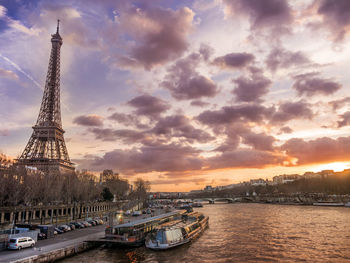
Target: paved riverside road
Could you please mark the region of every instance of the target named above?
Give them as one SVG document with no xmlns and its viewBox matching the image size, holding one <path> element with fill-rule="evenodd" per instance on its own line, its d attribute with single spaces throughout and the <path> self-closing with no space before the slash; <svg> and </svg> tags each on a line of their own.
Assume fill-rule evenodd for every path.
<svg viewBox="0 0 350 263">
<path fill-rule="evenodd" d="M 15 250 L 8 250 L 0 252 L 0 263 L 9 262 L 28 257 L 43 254 L 48 252 L 54 250 L 77 244 L 86 240 L 104 237 L 104 232 L 106 225 L 99 225 L 91 227 L 82 229 L 78 229 L 61 234 L 57 235 L 53 238 L 44 240 L 38 240 L 34 248 L 26 248 L 19 251 Z"/>
<path fill-rule="evenodd" d="M 53 238 L 44 240 L 38 240 L 34 248 L 26 248 L 19 251 L 17 250 L 10 250 L 0 251 L 0 263 L 16 261 L 17 260 L 32 256 L 37 255 L 43 254 L 55 250 L 74 245 L 87 240 L 91 240 L 100 238 L 105 236 L 105 232 L 106 224 L 102 225 L 94 226 L 82 229 L 78 229 L 61 234 L 57 235 Z M 152 215 L 146 214 L 148 215 L 143 214 L 140 216 L 135 217 L 131 216 L 124 216 L 124 222 L 130 222 L 161 214 L 165 212 L 163 209 L 157 209 Z"/>
</svg>

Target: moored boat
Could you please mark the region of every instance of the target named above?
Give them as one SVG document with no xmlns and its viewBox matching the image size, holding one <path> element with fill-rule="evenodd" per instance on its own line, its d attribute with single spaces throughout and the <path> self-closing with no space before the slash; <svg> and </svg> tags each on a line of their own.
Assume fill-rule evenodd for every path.
<svg viewBox="0 0 350 263">
<path fill-rule="evenodd" d="M 136 247 L 144 245 L 146 235 L 155 228 L 159 225 L 181 218 L 181 216 L 187 212 L 184 210 L 175 210 L 175 211 L 148 218 L 137 220 L 130 222 L 113 226 L 111 227 L 107 227 L 105 231 L 105 238 L 98 240 L 110 245 L 125 246 L 131 246 Z"/>
<path fill-rule="evenodd" d="M 145 244 L 147 248 L 155 250 L 163 250 L 172 248 L 178 246 L 182 245 L 191 241 L 198 237 L 209 225 L 209 217 L 197 212 L 191 212 L 193 213 L 184 214 L 181 220 L 177 220 L 173 221 L 163 224 L 158 227 L 153 231 L 147 235 Z"/>
</svg>

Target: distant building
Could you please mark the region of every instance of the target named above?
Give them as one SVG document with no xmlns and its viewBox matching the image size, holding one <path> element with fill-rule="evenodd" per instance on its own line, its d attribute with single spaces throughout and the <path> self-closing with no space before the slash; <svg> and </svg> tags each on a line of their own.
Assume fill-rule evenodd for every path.
<svg viewBox="0 0 350 263">
<path fill-rule="evenodd" d="M 191 190 L 190 192 L 191 194 L 195 194 L 203 192 L 203 190 Z"/>
<path fill-rule="evenodd" d="M 259 178 L 260 179 L 251 179 L 250 181 L 250 185 L 255 186 L 266 186 L 267 182 L 263 179 Z"/>
<path fill-rule="evenodd" d="M 279 184 L 283 184 L 295 181 L 296 180 L 298 180 L 302 178 L 297 174 L 292 174 L 288 175 L 284 174 L 285 175 L 281 175 L 273 177 L 273 184 L 275 185 Z"/>
<path fill-rule="evenodd" d="M 208 185 L 204 188 L 204 191 L 210 191 L 214 190 L 212 186 Z"/>
</svg>

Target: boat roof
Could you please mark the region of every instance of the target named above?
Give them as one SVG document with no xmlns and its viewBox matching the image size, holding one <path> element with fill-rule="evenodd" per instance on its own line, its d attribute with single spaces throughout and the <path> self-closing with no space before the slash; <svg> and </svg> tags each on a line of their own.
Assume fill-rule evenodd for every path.
<svg viewBox="0 0 350 263">
<path fill-rule="evenodd" d="M 169 217 L 186 213 L 186 210 L 177 210 L 170 212 L 156 216 L 143 219 L 137 220 L 130 222 L 122 224 L 116 225 L 113 227 L 115 228 L 132 227 L 151 222 L 160 220 Z"/>
<path fill-rule="evenodd" d="M 172 230 L 184 227 L 187 227 L 193 224 L 198 222 L 197 219 L 195 220 L 189 220 L 185 221 L 181 220 L 177 220 L 169 222 L 164 223 L 158 226 L 157 228 L 160 230 L 164 230 L 164 231 L 168 230 Z M 201 215 L 205 216 L 202 213 L 198 212 L 192 212 L 187 214 L 189 217 L 193 217 L 197 218 Z"/>
</svg>

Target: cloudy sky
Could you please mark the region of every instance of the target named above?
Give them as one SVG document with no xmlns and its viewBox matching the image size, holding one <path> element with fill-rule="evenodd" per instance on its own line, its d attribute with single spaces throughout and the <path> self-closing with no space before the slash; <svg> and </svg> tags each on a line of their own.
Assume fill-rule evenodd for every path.
<svg viewBox="0 0 350 263">
<path fill-rule="evenodd" d="M 350 164 L 350 87 L 350 37 L 350 0 L 291 1 L 275 0 L 142 0 L 138 1 L 48 0 L 27 1 L 21 0 L 0 0 L 0 152 L 15 158 L 22 152 L 32 132 L 39 111 L 51 47 L 50 38 L 55 31 L 57 18 L 61 20 L 61 34 L 63 41 L 61 52 L 61 109 L 66 142 L 71 159 L 78 165 L 78 169 L 88 169 L 97 172 L 107 168 L 115 170 L 131 181 L 138 177 L 151 180 L 153 190 L 170 191 L 182 191 L 202 188 L 206 185 L 225 185 L 255 178 L 268 178 L 285 173 L 301 173 L 326 169 L 343 170 Z"/>
</svg>

